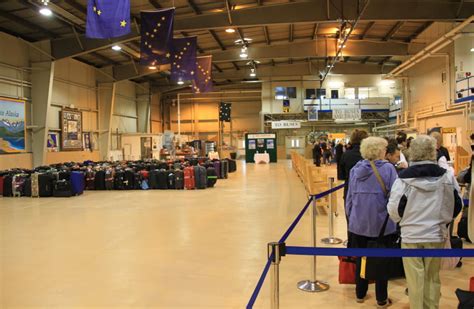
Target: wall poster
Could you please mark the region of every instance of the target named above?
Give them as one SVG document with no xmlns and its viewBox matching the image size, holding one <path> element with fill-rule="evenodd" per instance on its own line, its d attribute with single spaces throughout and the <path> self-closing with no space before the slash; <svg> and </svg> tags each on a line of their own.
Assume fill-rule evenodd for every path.
<svg viewBox="0 0 474 309">
<path fill-rule="evenodd" d="M 58 133 L 50 132 L 48 133 L 47 142 L 47 150 L 50 152 L 55 152 L 59 151 L 59 135 Z"/>
<path fill-rule="evenodd" d="M 250 140 L 248 141 L 249 149 L 256 149 L 256 141 L 254 140 Z"/>
<path fill-rule="evenodd" d="M 21 100 L 16 100 L 0 97 L 0 154 L 24 152 L 26 150 L 25 145 L 25 137 L 26 133 L 25 126 L 25 101 Z"/>
<path fill-rule="evenodd" d="M 61 112 L 61 125 L 62 123 L 61 132 L 61 140 L 62 150 L 83 150 L 82 124 L 82 112 L 75 110 L 63 109 Z"/>
</svg>

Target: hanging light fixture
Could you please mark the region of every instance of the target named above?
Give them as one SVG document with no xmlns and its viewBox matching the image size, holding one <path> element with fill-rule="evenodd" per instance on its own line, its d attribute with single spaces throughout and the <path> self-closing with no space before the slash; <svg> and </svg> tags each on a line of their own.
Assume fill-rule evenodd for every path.
<svg viewBox="0 0 474 309">
<path fill-rule="evenodd" d="M 43 5 L 38 12 L 44 16 L 51 16 L 53 14 L 51 10 L 48 7 L 49 0 L 41 0 L 41 1 Z"/>
<path fill-rule="evenodd" d="M 178 80 L 177 84 L 179 85 L 183 85 L 184 83 L 184 81 L 180 80 Z"/>
<path fill-rule="evenodd" d="M 227 28 L 225 31 L 225 32 L 230 33 L 235 33 L 236 30 L 233 28 Z"/>
<path fill-rule="evenodd" d="M 246 46 L 243 46 L 241 49 L 240 57 L 243 58 L 247 58 L 248 56 L 248 50 Z"/>
<path fill-rule="evenodd" d="M 256 70 L 253 68 L 251 68 L 250 78 L 251 77 L 256 77 Z"/>
<path fill-rule="evenodd" d="M 113 45 L 111 48 L 115 51 L 120 51 L 122 48 L 118 45 Z"/>
</svg>

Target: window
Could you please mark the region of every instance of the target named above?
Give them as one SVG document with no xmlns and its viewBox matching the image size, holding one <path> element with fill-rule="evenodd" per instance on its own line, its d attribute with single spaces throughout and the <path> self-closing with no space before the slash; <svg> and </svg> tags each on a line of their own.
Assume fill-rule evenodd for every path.
<svg viewBox="0 0 474 309">
<path fill-rule="evenodd" d="M 297 98 L 297 92 L 296 87 L 275 87 L 275 99 L 280 100 Z"/>
<path fill-rule="evenodd" d="M 358 99 L 365 99 L 369 98 L 369 92 L 370 92 L 368 87 L 359 87 L 358 90 Z"/>
<path fill-rule="evenodd" d="M 317 98 L 325 98 L 326 96 L 326 89 L 322 88 L 318 88 L 317 90 L 316 88 L 316 92 Z"/>
<path fill-rule="evenodd" d="M 354 99 L 356 98 L 355 93 L 355 88 L 345 88 L 344 91 L 344 97 L 347 99 Z"/>
<path fill-rule="evenodd" d="M 291 142 L 291 147 L 294 148 L 299 148 L 300 146 L 300 140 L 298 139 L 292 139 Z"/>
<path fill-rule="evenodd" d="M 331 90 L 331 99 L 338 99 L 339 97 L 339 91 L 337 90 Z"/>
<path fill-rule="evenodd" d="M 305 98 L 308 99 L 316 99 L 316 90 L 314 89 L 306 89 L 305 91 L 306 95 Z"/>
</svg>

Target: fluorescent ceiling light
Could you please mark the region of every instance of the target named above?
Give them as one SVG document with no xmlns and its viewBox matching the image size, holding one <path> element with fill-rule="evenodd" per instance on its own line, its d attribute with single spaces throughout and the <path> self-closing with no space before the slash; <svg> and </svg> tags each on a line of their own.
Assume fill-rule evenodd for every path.
<svg viewBox="0 0 474 309">
<path fill-rule="evenodd" d="M 44 15 L 45 16 L 50 16 L 52 15 L 52 11 L 48 8 L 45 6 L 43 7 L 39 10 L 40 14 Z"/>
<path fill-rule="evenodd" d="M 228 33 L 235 33 L 235 29 L 233 28 L 227 28 L 225 31 Z"/>
<path fill-rule="evenodd" d="M 120 51 L 122 49 L 119 45 L 115 45 L 111 47 L 113 48 L 112 49 L 116 51 Z"/>
<path fill-rule="evenodd" d="M 156 70 L 157 68 L 157 67 L 153 65 L 148 67 L 150 70 Z"/>
<path fill-rule="evenodd" d="M 176 83 L 179 85 L 183 85 L 185 83 L 181 80 L 180 80 Z"/>
</svg>

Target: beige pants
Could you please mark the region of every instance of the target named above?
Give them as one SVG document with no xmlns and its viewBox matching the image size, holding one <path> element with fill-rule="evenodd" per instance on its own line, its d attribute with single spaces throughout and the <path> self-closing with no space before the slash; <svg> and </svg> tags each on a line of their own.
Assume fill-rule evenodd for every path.
<svg viewBox="0 0 474 309">
<path fill-rule="evenodd" d="M 410 309 L 435 309 L 439 308 L 440 292 L 441 284 L 439 274 L 441 263 L 441 258 L 403 258 L 403 261 L 409 293 Z M 444 247 L 444 243 L 430 242 L 432 243 L 419 243 L 415 244 L 409 243 L 402 243 L 402 248 L 411 249 L 438 249 Z"/>
</svg>

